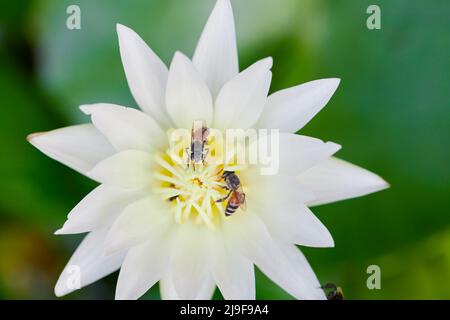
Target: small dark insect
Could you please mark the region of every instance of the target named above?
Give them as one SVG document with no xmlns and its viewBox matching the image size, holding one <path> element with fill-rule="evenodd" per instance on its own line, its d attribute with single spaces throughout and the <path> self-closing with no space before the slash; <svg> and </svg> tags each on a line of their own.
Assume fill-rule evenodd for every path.
<svg viewBox="0 0 450 320">
<path fill-rule="evenodd" d="M 178 198 L 179 198 L 179 195 L 175 195 L 175 196 L 170 197 L 167 199 L 169 202 L 173 202 L 174 201 Z M 176 189 L 176 188 L 175 184 L 172 183 L 168 186 L 170 186 L 170 188 Z"/>
<path fill-rule="evenodd" d="M 188 169 L 190 164 L 192 164 L 195 171 L 195 164 L 201 162 L 205 165 L 205 160 L 209 152 L 209 149 L 205 148 L 209 134 L 210 130 L 206 125 L 206 122 L 202 120 L 197 120 L 193 122 L 191 134 L 191 141 L 190 148 L 186 148 L 186 152 L 188 156 Z"/>
<path fill-rule="evenodd" d="M 327 300 L 344 300 L 344 296 L 342 288 L 332 283 L 328 283 L 320 287 L 323 289 L 328 290 L 329 290 L 327 294 Z"/>
<path fill-rule="evenodd" d="M 225 201 L 229 199 L 227 206 L 225 210 L 225 215 L 230 216 L 235 213 L 238 208 L 246 209 L 245 194 L 243 191 L 239 177 L 233 172 L 225 171 L 221 177 L 225 180 L 226 186 L 224 189 L 229 190 L 229 193 L 223 198 L 216 201 L 217 202 L 221 202 Z"/>
</svg>

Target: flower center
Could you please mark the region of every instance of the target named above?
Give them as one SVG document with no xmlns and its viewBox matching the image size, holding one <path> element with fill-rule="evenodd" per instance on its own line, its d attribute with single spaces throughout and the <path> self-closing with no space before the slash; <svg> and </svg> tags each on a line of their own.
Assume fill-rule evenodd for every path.
<svg viewBox="0 0 450 320">
<path fill-rule="evenodd" d="M 167 203 L 174 215 L 175 222 L 182 224 L 191 221 L 198 224 L 204 224 L 213 229 L 225 218 L 225 213 L 229 199 L 230 191 L 226 189 L 227 185 L 223 176 L 224 172 L 232 167 L 228 165 L 214 163 L 214 152 L 208 155 L 204 162 L 188 163 L 188 153 L 189 149 L 184 146 L 179 148 L 175 156 L 170 150 L 156 154 L 155 159 L 157 165 L 154 173 L 155 183 L 153 187 L 153 191 L 161 196 L 163 200 Z M 238 174 L 238 170 L 242 170 L 244 168 L 236 165 L 231 168 Z"/>
</svg>

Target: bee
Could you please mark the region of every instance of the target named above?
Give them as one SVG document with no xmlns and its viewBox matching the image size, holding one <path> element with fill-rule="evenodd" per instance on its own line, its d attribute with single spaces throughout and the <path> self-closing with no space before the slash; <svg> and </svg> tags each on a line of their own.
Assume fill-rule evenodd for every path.
<svg viewBox="0 0 450 320">
<path fill-rule="evenodd" d="M 239 177 L 233 172 L 225 171 L 221 177 L 225 180 L 226 185 L 223 189 L 229 190 L 229 193 L 223 198 L 216 201 L 218 203 L 225 201 L 229 199 L 226 207 L 225 214 L 226 216 L 230 216 L 235 213 L 238 208 L 246 209 L 246 196 L 243 191 Z"/>
<path fill-rule="evenodd" d="M 197 120 L 193 122 L 191 134 L 191 141 L 190 148 L 186 148 L 186 152 L 188 156 L 188 169 L 190 164 L 192 164 L 195 170 L 195 164 L 202 162 L 203 166 L 205 164 L 205 160 L 209 152 L 209 149 L 205 148 L 210 131 L 208 127 L 206 126 L 206 122 L 202 120 Z"/>
<path fill-rule="evenodd" d="M 344 300 L 344 296 L 342 288 L 332 283 L 328 283 L 320 287 L 323 289 L 331 290 L 327 293 L 327 300 Z"/>
</svg>

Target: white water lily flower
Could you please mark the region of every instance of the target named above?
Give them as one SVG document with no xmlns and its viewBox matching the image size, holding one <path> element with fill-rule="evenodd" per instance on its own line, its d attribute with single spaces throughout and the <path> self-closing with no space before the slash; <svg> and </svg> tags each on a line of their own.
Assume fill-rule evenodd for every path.
<svg viewBox="0 0 450 320">
<path fill-rule="evenodd" d="M 31 135 L 28 140 L 42 152 L 101 184 L 90 193 L 70 212 L 64 225 L 56 234 L 88 233 L 64 269 L 55 287 L 56 296 L 61 296 L 78 289 L 73 283 L 73 267 L 80 271 L 80 287 L 86 286 L 119 269 L 116 299 L 137 299 L 159 281 L 162 299 L 210 299 L 216 286 L 226 299 L 255 299 L 254 265 L 292 296 L 299 299 L 324 299 L 325 295 L 312 269 L 296 245 L 316 247 L 334 247 L 334 241 L 326 228 L 307 207 L 364 195 L 386 188 L 388 184 L 377 175 L 331 156 L 341 147 L 336 144 L 294 134 L 326 105 L 339 84 L 339 79 L 317 80 L 268 95 L 271 77 L 272 58 L 265 58 L 239 73 L 233 13 L 229 0 L 218 0 L 201 36 L 192 61 L 179 52 L 175 54 L 169 69 L 164 64 L 136 33 L 121 24 L 117 26 L 122 61 L 131 92 L 142 111 L 105 103 L 81 106 L 81 111 L 91 116 L 92 124 L 79 125 Z M 216 203 L 218 197 L 228 193 L 220 187 L 224 165 L 209 163 L 196 170 L 177 164 L 168 155 L 167 130 L 175 128 L 191 128 L 193 121 L 203 119 L 211 128 L 275 128 L 280 130 L 280 166 L 278 175 L 261 175 L 256 166 L 236 169 L 247 197 L 247 211 L 239 210 L 229 218 L 223 214 L 227 202 Z"/>
</svg>

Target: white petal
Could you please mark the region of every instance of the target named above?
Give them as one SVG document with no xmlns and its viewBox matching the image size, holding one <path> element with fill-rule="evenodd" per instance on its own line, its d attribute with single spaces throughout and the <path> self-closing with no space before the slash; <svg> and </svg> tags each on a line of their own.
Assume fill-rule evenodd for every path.
<svg viewBox="0 0 450 320">
<path fill-rule="evenodd" d="M 310 168 L 328 158 L 338 151 L 342 147 L 332 142 L 323 142 L 322 140 L 305 136 L 288 133 L 282 133 L 273 135 L 262 136 L 252 143 L 258 143 L 259 152 L 266 155 L 259 158 L 259 165 L 261 169 L 265 169 L 266 175 L 279 173 L 293 176 Z"/>
<path fill-rule="evenodd" d="M 150 185 L 152 178 L 152 171 L 153 159 L 150 153 L 134 150 L 128 150 L 116 154 L 98 163 L 88 174 L 102 183 L 109 184 L 126 188 L 142 188 Z"/>
<path fill-rule="evenodd" d="M 299 259 L 298 254 L 294 257 L 293 254 L 287 255 L 281 244 L 273 240 L 266 228 L 259 218 L 254 214 L 248 212 L 245 214 L 231 216 L 226 226 L 226 232 L 229 243 L 232 243 L 235 248 L 252 261 L 271 279 L 287 292 L 298 299 L 324 299 L 323 291 L 317 285 L 317 279 L 305 259 Z"/>
<path fill-rule="evenodd" d="M 229 0 L 218 0 L 210 16 L 201 36 L 194 54 L 193 61 L 194 65 L 203 77 L 211 90 L 213 97 L 216 96 L 224 84 L 236 75 L 239 71 L 236 38 L 234 20 L 231 4 Z"/>
<path fill-rule="evenodd" d="M 146 195 L 145 191 L 116 187 L 102 184 L 92 191 L 69 213 L 68 218 L 61 229 L 55 232 L 55 234 L 72 234 L 88 232 L 96 230 L 112 224 L 112 223 L 123 210 L 129 204 Z"/>
<path fill-rule="evenodd" d="M 103 243 L 106 232 L 106 229 L 92 232 L 86 236 L 70 259 L 60 276 L 55 287 L 55 294 L 59 297 L 70 293 L 80 288 L 88 285 L 110 274 L 118 269 L 124 260 L 125 253 L 121 252 L 105 257 Z M 81 287 L 77 287 L 79 283 Z"/>
<path fill-rule="evenodd" d="M 338 151 L 341 147 L 341 146 L 332 142 L 324 142 L 318 139 L 292 134 L 280 134 L 280 170 L 289 174 L 303 171 L 328 158 Z"/>
<path fill-rule="evenodd" d="M 212 277 L 209 271 L 212 260 L 211 232 L 215 232 L 205 228 L 203 225 L 185 224 L 178 228 L 173 244 L 171 255 L 171 259 L 170 272 L 174 287 L 177 294 L 180 299 L 190 300 L 199 298 L 199 293 L 208 288 Z"/>
<path fill-rule="evenodd" d="M 95 166 L 100 161 L 108 157 L 114 153 L 114 149 L 99 131 L 91 124 L 75 125 L 43 133 L 37 133 L 30 135 L 27 139 L 31 144 L 51 158 L 58 161 L 79 172 L 85 174 Z"/>
<path fill-rule="evenodd" d="M 257 166 L 249 166 L 249 168 L 239 173 L 240 180 L 244 187 L 249 187 L 246 190 L 246 194 L 248 198 L 258 200 L 247 203 L 251 207 L 253 203 L 266 202 L 270 199 L 278 199 L 274 203 L 276 204 L 291 201 L 303 204 L 314 199 L 314 194 L 302 186 L 298 180 L 298 178 L 290 174 L 261 175 L 261 168 Z"/>
<path fill-rule="evenodd" d="M 280 239 L 286 242 L 311 247 L 334 247 L 334 242 L 330 233 L 327 229 L 313 213 L 304 205 L 295 202 L 291 200 L 283 203 L 277 200 L 269 200 L 261 203 L 260 210 L 261 217 L 270 232 L 275 238 Z"/>
<path fill-rule="evenodd" d="M 170 123 L 165 107 L 164 97 L 168 71 L 166 66 L 159 58 L 135 32 L 128 27 L 118 24 L 117 30 L 122 61 L 130 89 L 136 101 L 140 108 L 149 114 L 160 123 L 160 125 L 166 128 Z"/>
<path fill-rule="evenodd" d="M 164 132 L 155 121 L 148 115 L 138 110 L 111 104 L 101 103 L 100 104 L 86 105 L 80 106 L 81 110 L 92 117 L 92 122 L 103 134 L 117 150 L 126 150 L 131 149 L 149 151 L 158 150 L 164 148 L 167 144 L 167 138 Z"/>
<path fill-rule="evenodd" d="M 308 299 L 326 300 L 326 296 L 321 288 L 320 289 L 321 285 L 316 275 L 308 262 L 306 258 L 301 251 L 295 245 L 287 244 L 281 242 L 277 242 L 277 246 L 284 256 L 289 260 L 289 264 L 296 270 L 301 270 L 302 277 L 308 284 L 309 289 L 307 293 Z M 304 293 L 301 294 L 304 295 Z"/>
<path fill-rule="evenodd" d="M 164 207 L 161 199 L 154 197 L 147 197 L 129 205 L 123 211 L 113 224 L 109 231 L 105 241 L 106 251 L 109 254 L 131 247 L 150 240 L 155 242 L 168 232 L 169 223 L 172 222 L 168 209 Z"/>
<path fill-rule="evenodd" d="M 214 123 L 215 127 L 222 129 L 227 129 L 236 128 L 245 129 L 249 128 L 256 123 L 262 112 L 267 99 L 267 95 L 269 90 L 272 75 L 270 70 L 273 63 L 272 58 L 267 58 L 257 62 L 245 70 L 240 73 L 224 85 L 217 97 L 215 104 Z"/>
<path fill-rule="evenodd" d="M 172 278 L 172 276 L 170 273 L 166 273 L 164 277 L 160 281 L 159 286 L 160 284 L 160 292 L 162 300 L 182 300 L 176 291 Z M 212 277 L 208 276 L 203 279 L 203 285 L 196 294 L 193 300 L 207 300 L 211 299 L 214 293 L 216 287 Z"/>
<path fill-rule="evenodd" d="M 178 51 L 174 56 L 170 67 L 166 92 L 166 103 L 168 112 L 176 126 L 179 128 L 191 128 L 194 120 L 204 120 L 208 123 L 211 123 L 213 110 L 212 98 L 208 88 L 201 76 L 188 58 Z"/>
<path fill-rule="evenodd" d="M 217 246 L 214 251 L 215 257 L 212 268 L 212 272 L 214 279 L 224 298 L 228 300 L 255 300 L 255 280 L 254 267 L 252 262 L 241 255 L 238 251 L 232 248 L 221 238 Z"/>
<path fill-rule="evenodd" d="M 121 268 L 116 289 L 116 299 L 121 300 L 134 300 L 139 298 L 157 282 L 161 279 L 167 268 L 168 263 L 167 244 L 162 237 L 155 241 L 149 241 L 130 249 L 127 254 Z"/>
<path fill-rule="evenodd" d="M 174 286 L 170 273 L 166 273 L 166 275 L 161 279 L 159 283 L 161 299 L 164 300 L 180 300 L 180 298 L 177 293 Z"/>
<path fill-rule="evenodd" d="M 248 210 L 258 213 L 273 236 L 286 242 L 307 246 L 316 247 L 333 247 L 334 243 L 331 235 L 327 229 L 305 205 L 304 203 L 314 199 L 314 194 L 301 185 L 296 176 L 280 174 L 278 175 L 260 175 L 257 167 L 243 171 L 240 177 L 244 187 L 248 186 L 246 193 L 247 198 L 250 199 L 247 203 Z"/>
<path fill-rule="evenodd" d="M 291 88 L 276 92 L 269 97 L 263 111 L 258 123 L 258 128 L 277 129 L 283 132 L 296 132 L 308 123 L 329 101 L 339 85 L 340 79 L 336 79 L 332 78 L 313 81 Z"/>
<path fill-rule="evenodd" d="M 315 196 L 314 200 L 306 202 L 310 206 L 319 205 L 366 195 L 375 192 L 388 188 L 389 184 L 376 174 L 347 162 L 336 158 L 331 158 L 311 168 L 299 176 L 299 180 L 302 186 L 313 193 Z"/>
</svg>

